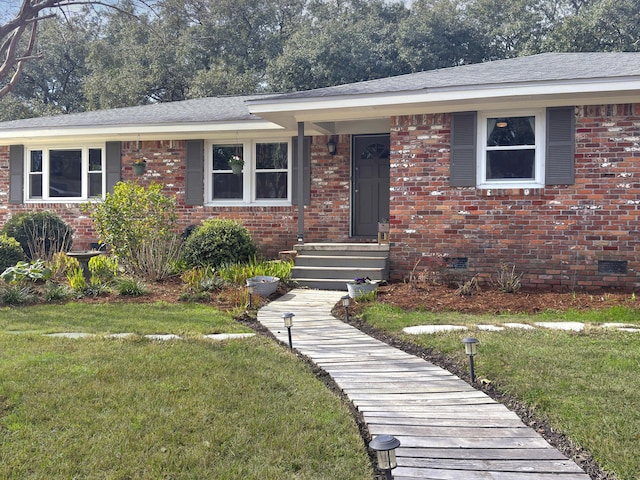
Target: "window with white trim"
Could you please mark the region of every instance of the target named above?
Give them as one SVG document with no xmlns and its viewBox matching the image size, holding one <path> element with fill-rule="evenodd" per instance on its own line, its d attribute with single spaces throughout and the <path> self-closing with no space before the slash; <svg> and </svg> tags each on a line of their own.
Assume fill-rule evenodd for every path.
<svg viewBox="0 0 640 480">
<path fill-rule="evenodd" d="M 537 187 L 544 184 L 544 154 L 545 122 L 544 111 L 535 112 L 485 113 L 479 114 L 478 131 L 479 146 L 478 151 L 477 173 L 479 186 L 498 188 L 525 187 Z"/>
<path fill-rule="evenodd" d="M 227 142 L 214 142 L 209 144 L 207 159 L 208 170 L 207 191 L 208 204 L 253 204 L 287 205 L 291 203 L 291 140 L 271 140 L 269 141 L 254 141 L 241 143 Z M 242 170 L 232 165 L 234 157 L 244 160 Z"/>
<path fill-rule="evenodd" d="M 102 198 L 105 190 L 104 160 L 105 156 L 104 147 L 94 147 L 36 148 L 29 148 L 26 153 L 26 184 L 27 200 L 45 201 L 50 200 L 60 201 L 87 200 L 93 198 Z"/>
</svg>

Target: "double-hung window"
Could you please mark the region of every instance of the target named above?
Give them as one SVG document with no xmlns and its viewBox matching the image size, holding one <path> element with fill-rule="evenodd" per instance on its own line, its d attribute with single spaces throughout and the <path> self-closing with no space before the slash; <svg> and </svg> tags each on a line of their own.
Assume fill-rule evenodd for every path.
<svg viewBox="0 0 640 480">
<path fill-rule="evenodd" d="M 271 204 L 276 205 L 287 204 L 291 203 L 291 144 L 290 140 L 271 141 L 250 141 L 241 143 L 227 142 L 212 142 L 208 149 L 208 166 L 207 196 L 209 204 L 243 205 L 248 204 Z M 242 159 L 243 163 L 241 169 L 232 165 L 236 159 Z"/>
<path fill-rule="evenodd" d="M 569 185 L 575 182 L 575 112 L 572 106 L 532 110 L 485 112 L 454 112 L 451 117 L 450 185 L 456 187 L 474 187 L 484 189 L 540 188 L 546 185 Z"/>
<path fill-rule="evenodd" d="M 536 187 L 544 184 L 544 117 L 543 112 L 524 112 L 522 113 L 496 114 L 483 114 L 479 115 L 478 136 L 480 142 L 478 152 L 477 173 L 480 186 L 503 188 L 508 187 Z"/>
<path fill-rule="evenodd" d="M 26 179 L 26 190 L 28 200 L 46 201 L 51 200 L 59 201 L 66 200 L 87 200 L 93 198 L 102 198 L 105 190 L 104 159 L 104 147 L 94 147 L 46 148 L 32 148 L 27 150 Z"/>
</svg>

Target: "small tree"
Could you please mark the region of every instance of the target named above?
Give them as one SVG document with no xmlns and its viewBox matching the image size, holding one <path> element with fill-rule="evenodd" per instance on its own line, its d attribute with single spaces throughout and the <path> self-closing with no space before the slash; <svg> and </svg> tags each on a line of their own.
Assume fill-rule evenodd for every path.
<svg viewBox="0 0 640 480">
<path fill-rule="evenodd" d="M 101 241 L 110 247 L 113 253 L 135 274 L 153 281 L 161 280 L 167 277 L 175 260 L 179 257 L 181 244 L 178 232 L 176 204 L 175 198 L 162 193 L 163 185 L 153 182 L 146 188 L 136 182 L 120 182 L 115 185 L 113 193 L 108 193 L 104 201 L 96 204 L 88 204 Z"/>
</svg>

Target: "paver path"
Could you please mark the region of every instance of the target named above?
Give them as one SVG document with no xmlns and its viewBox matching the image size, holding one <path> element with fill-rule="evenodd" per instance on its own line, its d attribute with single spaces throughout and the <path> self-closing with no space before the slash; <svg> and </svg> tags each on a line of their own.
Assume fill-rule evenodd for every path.
<svg viewBox="0 0 640 480">
<path fill-rule="evenodd" d="M 398 466 L 393 472 L 395 480 L 415 479 L 468 480 L 482 479 L 507 480 L 588 480 L 589 476 L 548 443 L 534 430 L 524 425 L 516 414 L 452 374 L 426 361 L 383 343 L 334 318 L 329 312 L 344 292 L 296 289 L 259 310 L 257 319 L 281 341 L 288 345 L 288 334 L 281 315 L 287 311 L 295 314 L 293 326 L 291 330 L 293 347 L 308 357 L 331 376 L 363 415 L 372 436 L 383 434 L 393 435 L 402 442 L 397 452 Z"/>
</svg>

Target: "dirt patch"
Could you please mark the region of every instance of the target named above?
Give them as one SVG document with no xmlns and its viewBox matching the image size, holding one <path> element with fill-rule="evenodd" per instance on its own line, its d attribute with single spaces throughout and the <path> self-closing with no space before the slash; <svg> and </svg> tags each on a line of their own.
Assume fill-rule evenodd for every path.
<svg viewBox="0 0 640 480">
<path fill-rule="evenodd" d="M 636 303 L 635 294 L 622 292 L 572 293 L 564 293 L 536 290 L 530 291 L 522 290 L 516 293 L 504 293 L 495 289 L 483 288 L 476 294 L 468 296 L 462 296 L 456 293 L 456 289 L 440 285 L 420 284 L 416 286 L 398 283 L 380 287 L 377 298 L 379 302 L 395 306 L 405 310 L 447 311 L 478 314 L 523 313 L 535 314 L 548 310 L 565 311 L 569 309 L 581 310 L 600 309 L 620 305 L 640 308 L 640 301 Z"/>
</svg>

